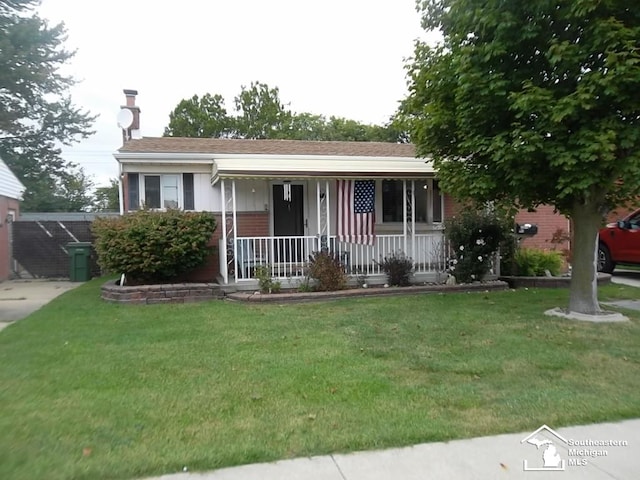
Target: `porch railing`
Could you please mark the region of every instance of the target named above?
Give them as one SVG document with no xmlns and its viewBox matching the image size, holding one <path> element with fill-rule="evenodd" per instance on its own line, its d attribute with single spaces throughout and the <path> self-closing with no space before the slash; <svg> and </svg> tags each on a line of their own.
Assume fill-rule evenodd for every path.
<svg viewBox="0 0 640 480">
<path fill-rule="evenodd" d="M 437 232 L 427 234 L 417 234 L 412 238 L 408 238 L 401 234 L 393 235 L 377 235 L 373 245 L 365 245 L 340 242 L 334 235 L 329 238 L 314 236 L 276 237 L 237 237 L 224 247 L 227 252 L 229 281 L 241 281 L 255 278 L 256 268 L 267 267 L 272 278 L 300 278 L 306 276 L 305 267 L 312 253 L 326 249 L 339 255 L 348 274 L 371 275 L 380 275 L 384 273 L 379 263 L 384 257 L 401 252 L 413 259 L 416 273 L 441 273 L 445 268 L 447 254 L 443 234 Z"/>
</svg>

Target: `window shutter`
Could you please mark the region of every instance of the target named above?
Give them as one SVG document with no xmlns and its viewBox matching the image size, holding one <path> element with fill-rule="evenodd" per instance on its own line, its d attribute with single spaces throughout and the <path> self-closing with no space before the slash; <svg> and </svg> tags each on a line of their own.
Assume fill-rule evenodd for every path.
<svg viewBox="0 0 640 480">
<path fill-rule="evenodd" d="M 183 198 L 184 210 L 194 210 L 194 177 L 193 173 L 183 173 Z"/>
<path fill-rule="evenodd" d="M 433 222 L 437 223 L 441 223 L 443 221 L 442 214 L 443 210 L 442 193 L 441 189 L 440 189 L 438 180 L 433 180 Z"/>
<path fill-rule="evenodd" d="M 139 193 L 139 175 L 136 173 L 129 173 L 127 179 L 128 200 L 127 205 L 127 210 L 129 211 L 138 210 L 140 206 Z"/>
</svg>

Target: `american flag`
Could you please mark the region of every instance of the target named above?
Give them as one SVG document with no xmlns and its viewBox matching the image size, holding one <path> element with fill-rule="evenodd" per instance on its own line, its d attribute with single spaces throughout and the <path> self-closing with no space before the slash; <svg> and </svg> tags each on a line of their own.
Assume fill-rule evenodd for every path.
<svg viewBox="0 0 640 480">
<path fill-rule="evenodd" d="M 373 245 L 375 240 L 374 226 L 375 222 L 375 180 L 337 180 L 337 202 L 338 208 L 337 217 L 338 227 L 337 225 L 338 240 L 350 243 Z"/>
</svg>

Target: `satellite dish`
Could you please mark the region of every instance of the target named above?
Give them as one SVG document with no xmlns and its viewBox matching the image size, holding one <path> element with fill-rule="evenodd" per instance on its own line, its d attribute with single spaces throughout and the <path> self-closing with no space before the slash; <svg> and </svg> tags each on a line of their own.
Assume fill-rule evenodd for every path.
<svg viewBox="0 0 640 480">
<path fill-rule="evenodd" d="M 122 129 L 128 129 L 132 125 L 134 118 L 133 114 L 130 109 L 124 108 L 120 110 L 117 116 L 117 120 L 118 126 Z"/>
</svg>

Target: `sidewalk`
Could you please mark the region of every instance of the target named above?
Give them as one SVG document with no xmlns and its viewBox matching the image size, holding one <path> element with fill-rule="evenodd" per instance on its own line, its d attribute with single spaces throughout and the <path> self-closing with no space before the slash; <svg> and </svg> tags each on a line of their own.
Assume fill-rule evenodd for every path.
<svg viewBox="0 0 640 480">
<path fill-rule="evenodd" d="M 26 317 L 61 294 L 82 284 L 78 282 L 73 282 L 62 280 L 11 280 L 0 283 L 0 331 L 12 323 Z"/>
<path fill-rule="evenodd" d="M 486 480 L 494 479 L 557 480 L 632 480 L 640 478 L 640 419 L 619 422 L 561 428 L 554 431 L 545 428 L 538 432 L 526 432 L 454 441 L 422 444 L 404 448 L 313 457 L 227 468 L 204 473 L 179 473 L 150 478 L 146 480 L 387 480 L 391 479 L 414 480 L 434 479 L 451 480 L 455 479 Z M 557 467 L 543 467 L 543 455 L 549 459 L 556 458 Z M 602 445 L 606 441 L 627 442 L 626 446 Z M 524 471 L 524 460 L 528 468 L 540 470 Z M 594 456 L 599 453 L 607 456 Z"/>
</svg>

